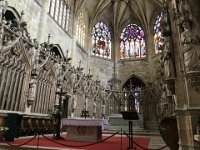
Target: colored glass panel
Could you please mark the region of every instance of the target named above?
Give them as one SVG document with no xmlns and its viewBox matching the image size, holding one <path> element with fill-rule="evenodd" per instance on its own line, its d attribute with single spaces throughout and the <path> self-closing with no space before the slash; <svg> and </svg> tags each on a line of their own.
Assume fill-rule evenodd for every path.
<svg viewBox="0 0 200 150">
<path fill-rule="evenodd" d="M 139 58 L 146 57 L 146 52 L 145 39 L 145 35 L 143 30 L 142 29 L 142 28 L 135 24 L 129 24 L 122 32 L 120 38 L 121 39 L 120 44 L 120 59 L 126 59 Z"/>
<path fill-rule="evenodd" d="M 157 16 L 155 21 L 153 31 L 154 29 L 154 46 L 155 52 L 156 54 L 160 52 L 161 52 L 161 48 L 163 44 L 162 40 L 161 29 L 161 22 L 163 18 L 164 14 L 164 13 L 162 10 L 161 13 Z"/>
<path fill-rule="evenodd" d="M 92 43 L 93 47 L 92 51 L 92 55 L 98 56 L 101 57 L 108 59 L 111 59 L 111 35 L 107 26 L 102 22 L 99 22 L 94 26 L 92 36 L 93 36 Z"/>
</svg>

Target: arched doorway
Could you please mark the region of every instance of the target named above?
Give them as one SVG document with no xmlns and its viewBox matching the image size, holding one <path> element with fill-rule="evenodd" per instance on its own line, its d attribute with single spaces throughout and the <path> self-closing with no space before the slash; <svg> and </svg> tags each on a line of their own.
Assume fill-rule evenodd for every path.
<svg viewBox="0 0 200 150">
<path fill-rule="evenodd" d="M 109 97 L 115 102 L 114 104 L 111 100 L 111 103 L 115 108 L 117 111 L 120 104 L 120 112 L 117 114 L 110 114 L 109 119 L 111 129 L 120 129 L 120 128 L 128 130 L 128 121 L 123 119 L 122 114 L 121 116 L 121 111 L 126 111 L 135 110 L 138 112 L 139 120 L 133 120 L 133 127 L 139 129 L 143 129 L 144 127 L 143 113 L 141 99 L 141 93 L 145 86 L 144 82 L 139 78 L 133 75 L 128 79 L 125 81 L 122 87 L 122 90 L 118 91 L 120 101 L 117 104 L 117 97 L 116 95 L 116 99 L 112 98 L 112 95 L 117 94 L 112 92 L 113 94 Z M 110 110 L 111 108 L 109 107 L 108 109 Z M 110 104 L 109 105 L 110 107 Z"/>
<path fill-rule="evenodd" d="M 122 90 L 123 98 L 122 103 L 124 107 L 123 109 L 126 111 L 132 110 L 136 110 L 138 113 L 142 113 L 142 107 L 140 102 L 141 92 L 141 91 L 145 86 L 144 82 L 142 80 L 135 76 L 130 77 L 124 84 L 123 83 Z"/>
</svg>

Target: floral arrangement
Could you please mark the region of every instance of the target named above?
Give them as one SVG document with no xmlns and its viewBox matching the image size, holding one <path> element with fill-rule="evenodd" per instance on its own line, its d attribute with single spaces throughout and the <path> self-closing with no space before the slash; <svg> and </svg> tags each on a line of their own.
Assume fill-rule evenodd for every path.
<svg viewBox="0 0 200 150">
<path fill-rule="evenodd" d="M 5 133 L 10 129 L 7 127 L 2 127 L 1 125 L 0 130 L 0 142 L 2 142 L 5 136 Z"/>
<path fill-rule="evenodd" d="M 0 133 L 4 133 L 8 131 L 10 129 L 7 127 L 0 127 Z"/>
</svg>

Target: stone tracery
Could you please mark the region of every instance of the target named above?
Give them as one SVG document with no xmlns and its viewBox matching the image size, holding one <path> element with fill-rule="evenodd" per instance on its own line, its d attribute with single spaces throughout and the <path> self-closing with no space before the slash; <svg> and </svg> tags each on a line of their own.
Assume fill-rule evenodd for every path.
<svg viewBox="0 0 200 150">
<path fill-rule="evenodd" d="M 146 80 L 146 88 L 140 91 L 141 96 L 137 96 L 137 91 L 133 90 L 131 91 L 121 90 L 105 86 L 105 84 L 96 80 L 94 75 L 92 78 L 90 74 L 95 73 L 95 69 L 91 69 L 92 73 L 87 74 L 88 67 L 83 68 L 80 66 L 76 67 L 71 65 L 70 58 L 68 55 L 60 55 L 61 57 L 51 50 L 52 43 L 48 42 L 37 42 L 37 38 L 32 40 L 26 28 L 27 25 L 23 20 L 9 21 L 2 18 L 1 22 L 0 47 L 0 88 L 5 90 L 0 92 L 0 106 L 2 110 L 6 110 L 26 112 L 44 114 L 48 114 L 48 109 L 53 109 L 63 107 L 64 101 L 68 101 L 68 112 L 67 116 L 76 117 L 80 117 L 82 107 L 84 107 L 89 110 L 91 117 L 98 118 L 105 118 L 111 114 L 118 113 L 128 105 L 128 97 L 139 100 L 142 109 L 147 113 L 152 111 L 156 116 L 152 116 L 144 114 L 145 123 L 149 128 L 152 122 L 175 114 L 180 118 L 179 123 L 187 122 L 192 128 L 187 130 L 191 137 L 194 129 L 195 115 L 189 113 L 189 124 L 186 117 L 179 116 L 179 112 L 188 113 L 192 108 L 194 113 L 199 111 L 195 106 L 198 106 L 199 84 L 199 75 L 198 58 L 199 54 L 195 56 L 194 67 L 188 69 L 185 59 L 184 53 L 179 53 L 179 50 L 184 50 L 186 46 L 186 40 L 181 41 L 177 35 L 181 34 L 181 25 L 185 22 L 190 22 L 196 26 L 192 26 L 190 34 L 198 33 L 198 25 L 191 9 L 190 1 L 184 0 L 176 3 L 179 10 L 177 16 L 180 28 L 174 26 L 175 22 L 168 23 L 168 20 L 164 20 L 162 30 L 164 41 L 162 52 L 154 57 L 149 52 L 147 55 L 147 60 L 141 61 L 121 61 L 116 60 L 117 64 L 117 72 L 122 79 L 126 80 L 130 74 L 133 74 L 133 69 L 138 76 Z M 100 79 L 105 79 L 110 77 L 109 68 L 112 63 L 112 59 L 108 63 L 103 60 L 96 62 L 88 54 L 84 53 L 84 58 L 88 58 L 91 64 L 100 70 L 98 74 L 106 74 L 106 76 L 99 75 Z M 161 55 L 163 73 L 155 83 L 148 85 L 154 76 L 152 72 L 159 73 L 154 70 L 154 60 L 158 59 Z M 150 47 L 153 42 L 152 35 L 148 33 L 149 29 L 141 23 L 145 30 L 147 37 L 146 47 Z M 113 40 L 116 43 L 112 44 L 115 50 L 119 48 L 115 38 L 113 35 Z M 76 42 L 69 51 L 76 50 Z M 115 29 L 119 28 L 117 22 L 113 31 L 115 36 Z M 170 29 L 171 27 L 180 29 L 176 31 Z M 123 23 L 119 19 L 119 27 Z M 115 3 L 121 3 L 121 1 L 115 1 Z M 184 97 L 179 93 L 184 93 Z M 195 52 L 199 53 L 198 48 Z M 79 61 L 79 57 L 78 59 L 73 61 Z M 76 57 L 76 53 L 73 55 Z M 100 65 L 96 65 L 98 62 Z M 184 67 L 182 68 L 181 63 Z"/>
</svg>

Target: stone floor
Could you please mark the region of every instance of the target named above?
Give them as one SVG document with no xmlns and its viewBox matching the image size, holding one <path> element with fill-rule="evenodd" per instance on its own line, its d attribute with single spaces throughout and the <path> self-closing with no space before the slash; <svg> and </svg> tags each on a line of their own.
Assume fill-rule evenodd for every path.
<svg viewBox="0 0 200 150">
<path fill-rule="evenodd" d="M 166 145 L 158 131 L 151 132 L 145 131 L 138 131 L 133 133 L 133 137 L 141 137 L 150 138 L 150 142 L 148 148 L 151 149 L 158 149 L 164 146 L 166 146 Z M 170 150 L 170 148 L 166 147 L 166 148 L 161 149 L 163 150 Z M 108 135 L 109 137 L 109 134 L 105 134 L 103 135 Z M 121 135 L 117 135 L 115 136 L 119 136 Z"/>
<path fill-rule="evenodd" d="M 159 135 L 152 135 L 148 136 L 150 139 L 149 147 L 147 148 L 152 149 L 156 149 L 160 148 L 164 146 L 166 146 L 166 145 L 163 140 L 161 136 Z M 171 150 L 167 147 L 165 148 L 161 149 L 163 150 Z M 147 137 L 146 135 L 145 137 Z"/>
</svg>

